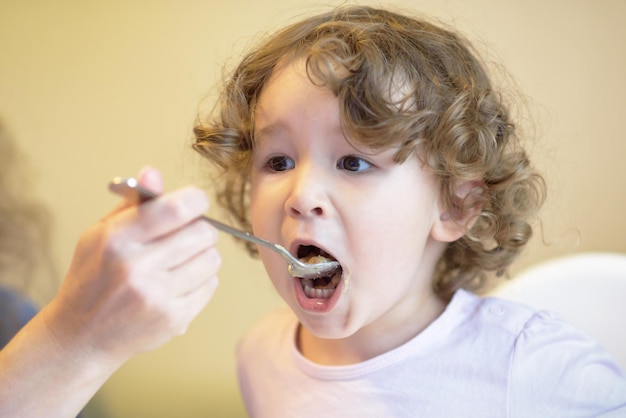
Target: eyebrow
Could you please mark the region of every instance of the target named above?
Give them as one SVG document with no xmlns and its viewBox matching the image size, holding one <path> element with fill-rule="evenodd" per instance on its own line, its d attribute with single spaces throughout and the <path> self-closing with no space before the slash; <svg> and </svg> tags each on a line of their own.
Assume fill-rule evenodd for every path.
<svg viewBox="0 0 626 418">
<path fill-rule="evenodd" d="M 269 138 L 273 137 L 277 133 L 285 132 L 287 130 L 284 124 L 277 122 L 271 122 L 254 133 L 253 143 L 259 143 Z"/>
<path fill-rule="evenodd" d="M 259 131 L 255 133 L 255 138 L 262 138 L 262 137 L 275 132 L 275 131 L 279 130 L 279 124 L 273 123 L 271 123 L 258 130 Z"/>
</svg>

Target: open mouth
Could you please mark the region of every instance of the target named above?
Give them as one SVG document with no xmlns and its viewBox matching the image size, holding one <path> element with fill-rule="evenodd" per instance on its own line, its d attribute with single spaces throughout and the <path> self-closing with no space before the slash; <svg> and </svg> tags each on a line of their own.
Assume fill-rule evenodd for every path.
<svg viewBox="0 0 626 418">
<path fill-rule="evenodd" d="M 341 266 L 328 275 L 317 278 L 307 279 L 301 278 L 302 289 L 307 298 L 327 299 L 331 297 L 342 278 L 342 270 Z M 304 245 L 299 247 L 297 256 L 303 262 L 311 264 L 332 261 L 336 261 L 335 258 L 323 250 L 313 245 Z"/>
</svg>

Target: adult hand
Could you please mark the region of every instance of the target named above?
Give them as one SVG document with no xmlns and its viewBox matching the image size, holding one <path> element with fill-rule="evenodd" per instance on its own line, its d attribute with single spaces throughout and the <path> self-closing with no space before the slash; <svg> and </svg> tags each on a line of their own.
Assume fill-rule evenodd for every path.
<svg viewBox="0 0 626 418">
<path fill-rule="evenodd" d="M 217 273 L 222 261 L 215 247 L 218 236 L 217 231 L 199 217 L 207 211 L 209 203 L 205 193 L 196 188 L 188 187 L 162 196 L 137 206 L 124 202 L 93 226 L 83 233 L 78 242 L 71 265 L 57 296 L 43 311 L 45 322 L 58 343 L 75 352 L 80 347 L 76 360 L 93 363 L 95 356 L 118 365 L 138 353 L 158 347 L 175 336 L 184 333 L 192 319 L 202 310 L 211 298 L 218 284 Z M 162 192 L 162 181 L 159 172 L 153 169 L 145 169 L 139 176 L 139 183 L 158 194 Z"/>
<path fill-rule="evenodd" d="M 221 260 L 214 246 L 217 240 L 217 231 L 199 217 L 209 208 L 206 195 L 198 189 L 189 187 L 159 197 L 139 206 L 124 202 L 81 235 L 71 265 L 58 293 L 0 352 L 0 417 L 19 416 L 55 418 L 74 417 L 114 371 L 134 355 L 157 347 L 184 331 L 192 320 L 210 300 L 218 284 L 217 275 Z M 160 172 L 147 168 L 138 177 L 142 185 L 158 193 L 163 190 Z"/>
</svg>

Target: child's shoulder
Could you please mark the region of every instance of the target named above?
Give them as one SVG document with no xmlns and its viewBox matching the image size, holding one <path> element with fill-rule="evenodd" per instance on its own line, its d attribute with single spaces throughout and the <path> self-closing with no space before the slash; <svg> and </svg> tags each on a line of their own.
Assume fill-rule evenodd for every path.
<svg viewBox="0 0 626 418">
<path fill-rule="evenodd" d="M 578 349 L 585 347 L 591 350 L 602 349 L 598 343 L 587 334 L 563 318 L 559 313 L 547 310 L 537 310 L 523 304 L 496 297 L 480 297 L 465 291 L 458 291 L 454 297 L 448 308 L 457 319 L 457 324 L 465 335 L 472 334 L 477 338 L 484 338 L 491 341 L 502 341 L 506 339 L 518 355 L 524 351 L 544 350 L 548 347 L 554 348 L 556 352 L 567 347 Z"/>
<path fill-rule="evenodd" d="M 464 326 L 471 325 L 483 328 L 492 328 L 499 331 L 516 335 L 528 327 L 544 322 L 549 323 L 564 323 L 559 315 L 554 312 L 535 309 L 520 303 L 496 297 L 481 297 L 463 290 L 458 290 L 454 296 L 448 308 L 456 317 L 465 322 Z"/>
<path fill-rule="evenodd" d="M 543 370 L 557 366 L 563 367 L 563 373 L 573 365 L 580 367 L 596 364 L 609 369 L 619 375 L 623 375 L 618 366 L 601 344 L 586 333 L 563 318 L 559 313 L 547 310 L 536 310 L 523 304 L 495 297 L 479 297 L 467 292 L 462 291 L 456 294 L 450 307 L 461 318 L 457 323 L 465 336 L 472 334 L 477 339 L 481 339 L 490 344 L 496 344 L 508 348 L 512 368 Z"/>
<path fill-rule="evenodd" d="M 479 297 L 464 291 L 458 291 L 448 308 L 458 316 L 452 344 L 465 349 L 464 359 L 487 367 L 495 367 L 505 370 L 509 397 L 513 410 L 537 408 L 536 412 L 527 416 L 559 416 L 558 410 L 593 410 L 593 406 L 619 405 L 622 414 L 626 408 L 626 376 L 609 354 L 598 342 L 554 312 L 534 309 L 519 303 L 493 297 Z"/>
</svg>

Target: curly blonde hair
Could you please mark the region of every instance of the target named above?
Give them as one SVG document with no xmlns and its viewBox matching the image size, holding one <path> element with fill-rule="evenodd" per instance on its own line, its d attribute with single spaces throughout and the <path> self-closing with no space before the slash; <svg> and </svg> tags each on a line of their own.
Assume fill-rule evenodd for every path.
<svg viewBox="0 0 626 418">
<path fill-rule="evenodd" d="M 466 234 L 460 239 L 448 245 L 439 263 L 433 286 L 441 296 L 450 296 L 458 287 L 480 292 L 488 287 L 488 272 L 503 273 L 532 236 L 531 221 L 544 200 L 545 188 L 543 179 L 531 166 L 527 154 L 521 146 L 502 95 L 493 88 L 488 74 L 467 40 L 458 34 L 426 21 L 371 7 L 356 6 L 339 8 L 301 21 L 284 28 L 248 53 L 225 83 L 215 114 L 196 126 L 194 149 L 221 168 L 220 179 L 216 184 L 218 200 L 244 229 L 250 230 L 248 195 L 251 157 L 254 150 L 254 113 L 259 97 L 277 62 L 304 57 L 310 79 L 329 88 L 339 100 L 342 124 L 348 136 L 358 144 L 377 151 L 399 145 L 395 160 L 399 165 L 409 158 L 417 158 L 437 176 L 441 185 L 442 202 L 456 221 L 461 222 L 470 206 L 482 209 L 466 226 Z M 459 184 L 467 181 L 480 185 L 467 200 L 459 198 L 455 192 Z"/>
</svg>

